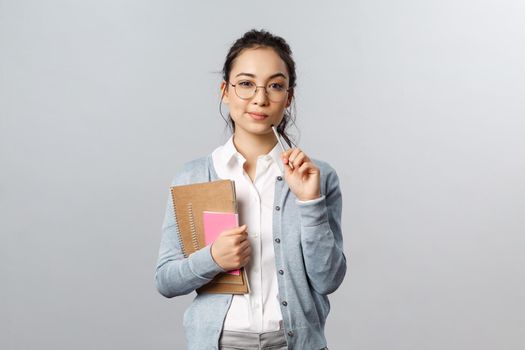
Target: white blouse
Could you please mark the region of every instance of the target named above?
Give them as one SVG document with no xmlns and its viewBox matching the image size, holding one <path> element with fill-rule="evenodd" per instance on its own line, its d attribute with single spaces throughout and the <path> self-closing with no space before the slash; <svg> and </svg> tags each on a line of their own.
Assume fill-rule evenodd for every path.
<svg viewBox="0 0 525 350">
<path fill-rule="evenodd" d="M 273 243 L 272 222 L 275 183 L 277 176 L 282 176 L 282 163 L 280 159 L 281 150 L 278 144 L 267 154 L 257 157 L 255 178 L 253 182 L 245 171 L 243 166 L 246 159 L 236 150 L 232 135 L 225 144 L 215 149 L 212 154 L 213 163 L 218 177 L 222 179 L 230 179 L 235 181 L 236 197 L 238 203 L 239 225 L 247 224 L 248 238 L 252 248 L 251 260 L 246 267 L 250 293 L 242 295 L 234 295 L 223 326 L 223 330 L 246 332 L 265 332 L 279 330 L 282 317 L 279 302 Z"/>
</svg>

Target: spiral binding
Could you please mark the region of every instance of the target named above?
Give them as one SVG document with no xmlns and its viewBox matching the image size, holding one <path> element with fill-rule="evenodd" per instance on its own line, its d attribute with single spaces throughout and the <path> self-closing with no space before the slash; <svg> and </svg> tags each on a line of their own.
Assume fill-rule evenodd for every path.
<svg viewBox="0 0 525 350">
<path fill-rule="evenodd" d="M 172 197 L 172 202 L 174 211 L 175 223 L 176 229 L 178 236 L 179 243 L 183 253 L 184 257 L 188 257 L 186 250 L 184 246 L 184 243 L 182 239 L 182 236 L 179 229 L 179 224 L 177 214 L 176 205 Z"/>
<path fill-rule="evenodd" d="M 192 243 L 195 251 L 199 250 L 199 246 L 197 234 L 194 219 L 193 209 L 191 203 L 188 203 L 188 211 L 189 221 L 192 239 Z"/>
</svg>

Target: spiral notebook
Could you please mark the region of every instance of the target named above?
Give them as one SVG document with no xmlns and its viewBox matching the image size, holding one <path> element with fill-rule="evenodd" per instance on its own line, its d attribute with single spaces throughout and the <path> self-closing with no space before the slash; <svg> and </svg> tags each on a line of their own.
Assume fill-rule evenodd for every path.
<svg viewBox="0 0 525 350">
<path fill-rule="evenodd" d="M 217 180 L 215 181 L 187 185 L 173 186 L 170 188 L 180 245 L 183 251 L 184 257 L 188 257 L 194 252 L 206 246 L 206 236 L 204 226 L 204 212 L 232 213 L 237 214 L 237 206 L 235 194 L 235 183 L 231 180 Z M 249 288 L 245 269 L 241 268 L 238 273 L 221 273 L 214 278 L 211 282 L 197 289 L 197 293 L 243 294 L 249 293 Z"/>
</svg>

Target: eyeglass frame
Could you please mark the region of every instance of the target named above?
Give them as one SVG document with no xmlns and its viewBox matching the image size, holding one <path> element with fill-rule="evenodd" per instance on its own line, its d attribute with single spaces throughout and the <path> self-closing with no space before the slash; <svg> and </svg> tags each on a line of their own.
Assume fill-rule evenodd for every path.
<svg viewBox="0 0 525 350">
<path fill-rule="evenodd" d="M 268 98 L 269 99 L 273 102 L 280 102 L 284 101 L 284 99 L 280 101 L 275 101 L 271 100 L 268 94 L 267 87 L 265 86 L 261 86 L 255 85 L 255 90 L 252 96 L 248 98 L 246 98 L 240 97 L 238 93 L 237 94 L 236 86 L 239 84 L 232 84 L 232 83 L 228 81 L 228 83 L 234 87 L 235 94 L 241 99 L 245 100 L 249 100 L 254 98 L 257 94 L 258 87 L 259 88 L 264 88 L 265 93 Z M 289 87 L 284 90 L 287 94 L 291 88 L 292 87 Z"/>
</svg>

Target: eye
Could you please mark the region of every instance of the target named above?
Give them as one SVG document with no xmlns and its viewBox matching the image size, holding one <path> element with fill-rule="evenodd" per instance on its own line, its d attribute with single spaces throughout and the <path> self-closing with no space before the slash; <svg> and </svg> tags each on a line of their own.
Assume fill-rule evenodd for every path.
<svg viewBox="0 0 525 350">
<path fill-rule="evenodd" d="M 270 89 L 278 91 L 281 91 L 285 89 L 284 85 L 279 83 L 271 83 L 269 86 Z"/>
<path fill-rule="evenodd" d="M 242 87 L 253 87 L 254 85 L 254 83 L 250 81 L 241 81 L 236 84 Z"/>
</svg>

